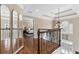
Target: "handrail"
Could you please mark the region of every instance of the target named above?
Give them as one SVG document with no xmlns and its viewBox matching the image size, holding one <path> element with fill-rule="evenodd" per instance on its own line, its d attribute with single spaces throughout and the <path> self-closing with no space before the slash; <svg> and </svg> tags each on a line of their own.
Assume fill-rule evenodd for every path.
<svg viewBox="0 0 79 59">
<path fill-rule="evenodd" d="M 10 28 L 0 28 L 0 30 L 10 30 Z M 22 30 L 22 28 L 11 28 L 14 30 Z"/>
<path fill-rule="evenodd" d="M 41 46 L 40 48 L 40 46 L 41 42 L 40 44 L 40 35 L 44 33 L 49 33 L 58 31 L 56 32 L 58 32 L 57 36 L 58 34 L 58 38 L 59 42 L 58 40 L 59 44 L 59 47 L 61 45 L 60 42 L 61 42 L 60 37 L 61 39 L 61 29 L 63 28 L 56 28 L 52 29 L 38 29 L 38 54 L 42 53 L 40 51 Z"/>
</svg>

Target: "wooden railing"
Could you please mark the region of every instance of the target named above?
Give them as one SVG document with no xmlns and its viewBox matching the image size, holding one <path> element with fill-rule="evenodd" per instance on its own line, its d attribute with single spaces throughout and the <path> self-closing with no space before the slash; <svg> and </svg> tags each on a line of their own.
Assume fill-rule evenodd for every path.
<svg viewBox="0 0 79 59">
<path fill-rule="evenodd" d="M 37 51 L 38 54 L 41 54 L 41 53 L 50 53 L 56 49 L 53 49 L 54 47 L 53 45 L 59 46 L 62 45 L 60 44 L 61 41 L 60 39 L 61 39 L 61 29 L 60 28 L 55 28 L 55 29 L 38 29 L 38 51 Z M 45 37 L 48 37 L 45 39 L 45 38 L 43 38 L 45 34 Z M 50 50 L 48 51 L 48 49 Z M 56 43 L 54 44 L 54 43 Z M 57 45 L 56 44 L 57 44 Z M 51 46 L 51 47 L 50 47 Z M 56 48 L 56 47 L 55 48 Z M 53 50 L 52 49 L 53 49 Z M 52 51 L 51 51 L 52 50 Z M 45 52 L 44 52 L 45 51 Z M 50 52 L 51 51 L 51 52 Z"/>
</svg>

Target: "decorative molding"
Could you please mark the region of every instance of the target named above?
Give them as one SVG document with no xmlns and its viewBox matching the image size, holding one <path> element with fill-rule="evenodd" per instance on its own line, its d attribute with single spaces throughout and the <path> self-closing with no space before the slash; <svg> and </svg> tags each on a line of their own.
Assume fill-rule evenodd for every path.
<svg viewBox="0 0 79 59">
<path fill-rule="evenodd" d="M 65 13 L 71 11 L 73 9 L 68 9 L 66 10 L 61 11 L 53 14 L 56 14 L 54 15 Z M 51 13 L 52 13 L 52 12 L 51 11 Z"/>
<path fill-rule="evenodd" d="M 70 14 L 59 16 L 60 19 L 62 17 L 64 17 L 76 15 L 78 14 L 76 13 L 72 13 Z M 57 17 L 54 18 L 59 18 Z"/>
</svg>

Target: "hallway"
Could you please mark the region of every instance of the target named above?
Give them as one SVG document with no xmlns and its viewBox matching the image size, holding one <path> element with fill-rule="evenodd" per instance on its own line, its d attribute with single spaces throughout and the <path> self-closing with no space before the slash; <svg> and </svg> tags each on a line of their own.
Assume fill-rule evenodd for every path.
<svg viewBox="0 0 79 59">
<path fill-rule="evenodd" d="M 0 9 L 1 7 L 0 12 L 1 10 L 0 17 L 0 54 L 50 54 L 54 52 L 55 50 L 57 51 L 57 48 L 60 48 L 61 49 L 58 49 L 59 52 L 63 51 L 64 54 L 68 53 L 67 54 L 79 52 L 79 38 L 78 40 L 79 36 L 79 5 L 77 4 L 73 5 L 75 4 L 0 4 Z M 59 47 L 64 47 L 62 48 Z"/>
</svg>

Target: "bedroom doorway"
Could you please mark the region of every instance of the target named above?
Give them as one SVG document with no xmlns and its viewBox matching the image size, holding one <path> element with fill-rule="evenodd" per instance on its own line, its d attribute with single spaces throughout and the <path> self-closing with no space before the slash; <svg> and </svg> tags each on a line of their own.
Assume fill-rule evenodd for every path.
<svg viewBox="0 0 79 59">
<path fill-rule="evenodd" d="M 24 41 L 25 41 L 25 47 L 28 47 L 24 49 L 27 49 L 27 51 L 31 51 L 29 53 L 33 53 L 34 51 L 33 51 L 34 49 L 33 49 L 34 48 L 33 45 L 35 44 L 33 43 L 34 42 L 34 19 L 29 17 L 26 17 L 24 16 L 24 20 L 23 20 L 23 27 L 25 28 L 23 29 L 23 37 L 24 37 Z M 28 49 L 27 48 L 28 48 Z"/>
</svg>

